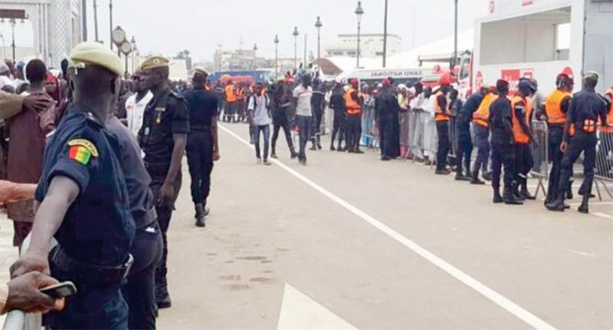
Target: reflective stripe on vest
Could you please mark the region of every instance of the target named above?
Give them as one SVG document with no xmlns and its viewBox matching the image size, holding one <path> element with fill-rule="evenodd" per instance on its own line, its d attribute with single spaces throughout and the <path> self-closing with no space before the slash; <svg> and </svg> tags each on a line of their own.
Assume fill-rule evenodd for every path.
<svg viewBox="0 0 613 330">
<path fill-rule="evenodd" d="M 571 93 L 570 93 L 557 89 L 549 95 L 546 99 L 546 108 L 547 122 L 550 124 L 559 124 L 564 125 L 567 119 L 567 115 L 562 110 L 562 103 L 564 99 L 571 96 Z"/>
<path fill-rule="evenodd" d="M 480 104 L 478 109 L 473 115 L 473 122 L 480 125 L 484 127 L 489 127 L 490 105 L 499 97 L 496 95 L 489 92 L 484 98 Z"/>
<path fill-rule="evenodd" d="M 438 97 L 443 96 L 443 92 L 442 91 L 438 91 L 434 96 L 435 98 L 434 102 L 435 112 L 435 121 L 439 122 L 440 121 L 449 121 L 451 116 L 449 111 L 448 111 L 444 113 L 438 102 Z"/>
<path fill-rule="evenodd" d="M 602 126 L 600 129 L 601 132 L 613 134 L 613 88 L 609 88 L 605 93 L 605 95 L 610 97 L 611 100 L 609 110 L 607 116 L 607 122 L 609 126 L 610 127 L 606 127 Z"/>
<path fill-rule="evenodd" d="M 359 103 L 360 93 L 355 90 L 357 89 L 351 88 L 345 93 L 345 100 L 347 112 L 347 114 L 352 115 L 356 115 L 361 113 L 362 111 L 361 107 Z M 356 92 L 358 96 L 358 100 L 354 100 L 352 97 L 352 93 Z"/>
<path fill-rule="evenodd" d="M 515 110 L 516 105 L 522 102 L 525 104 L 525 117 L 524 119 L 527 125 L 529 125 L 533 109 L 533 104 L 531 98 L 523 98 L 519 96 L 512 97 L 512 106 L 513 132 L 516 143 L 523 144 L 529 144 L 530 140 L 529 136 L 524 132 L 516 115 Z"/>
<path fill-rule="evenodd" d="M 236 100 L 236 96 L 234 92 L 234 86 L 232 85 L 228 85 L 225 89 L 226 102 L 235 102 Z"/>
</svg>

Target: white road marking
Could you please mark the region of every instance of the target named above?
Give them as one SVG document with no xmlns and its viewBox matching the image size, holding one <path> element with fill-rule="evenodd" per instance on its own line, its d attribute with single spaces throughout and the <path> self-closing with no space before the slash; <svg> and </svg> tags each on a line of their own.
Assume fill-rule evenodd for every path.
<svg viewBox="0 0 613 330">
<path fill-rule="evenodd" d="M 613 220 L 613 216 L 607 214 L 596 212 L 592 212 L 594 213 L 590 213 L 593 215 L 604 218 L 608 219 Z"/>
<path fill-rule="evenodd" d="M 282 304 L 277 329 L 280 330 L 309 330 L 313 329 L 324 330 L 357 330 L 357 328 L 344 320 L 326 308 L 291 286 L 286 283 L 285 285 Z"/>
<path fill-rule="evenodd" d="M 536 329 L 556 329 L 554 327 L 530 312 L 494 290 L 437 256 L 373 217 L 299 173 L 282 162 L 273 159 L 272 162 L 293 176 L 363 220 L 364 221 L 390 237 L 406 247 L 429 262 L 499 306 L 526 323 Z M 255 148 L 249 142 L 223 126 L 219 125 L 221 129 L 251 149 Z"/>
</svg>

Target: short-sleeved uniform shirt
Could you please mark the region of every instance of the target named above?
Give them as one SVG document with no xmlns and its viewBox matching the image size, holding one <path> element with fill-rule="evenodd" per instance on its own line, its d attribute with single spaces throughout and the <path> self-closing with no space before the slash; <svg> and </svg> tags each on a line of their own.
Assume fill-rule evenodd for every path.
<svg viewBox="0 0 613 330">
<path fill-rule="evenodd" d="M 67 113 L 48 142 L 45 150 L 42 174 L 35 196 L 37 201 L 42 202 L 53 179 L 57 176 L 67 177 L 75 182 L 79 188 L 79 194 L 66 213 L 64 220 L 55 237 L 67 255 L 85 263 L 102 266 L 116 266 L 124 264 L 127 260 L 135 229 L 133 220 L 129 212 L 129 204 L 125 179 L 119 159 L 119 145 L 114 137 L 106 130 L 105 126 L 88 111 L 86 105 L 76 103 L 70 105 Z"/>
<path fill-rule="evenodd" d="M 184 93 L 183 95 L 189 106 L 189 122 L 191 127 L 198 129 L 203 129 L 210 128 L 213 118 L 218 116 L 218 101 L 216 96 L 207 90 L 199 89 L 195 88 Z"/>
<path fill-rule="evenodd" d="M 153 164 L 157 166 L 169 166 L 172 158 L 172 154 L 174 147 L 173 134 L 186 134 L 190 132 L 189 115 L 188 105 L 183 97 L 169 90 L 154 97 L 146 107 L 143 118 L 143 125 L 139 132 L 139 143 L 145 154 L 144 160 L 146 164 Z M 160 175 L 166 175 L 165 171 L 161 171 Z"/>
<path fill-rule="evenodd" d="M 507 145 L 513 139 L 513 131 L 508 129 L 512 126 L 512 108 L 511 101 L 506 97 L 500 97 L 492 103 L 490 107 L 490 116 L 489 120 L 492 137 L 491 138 L 492 144 L 496 144 Z"/>
</svg>

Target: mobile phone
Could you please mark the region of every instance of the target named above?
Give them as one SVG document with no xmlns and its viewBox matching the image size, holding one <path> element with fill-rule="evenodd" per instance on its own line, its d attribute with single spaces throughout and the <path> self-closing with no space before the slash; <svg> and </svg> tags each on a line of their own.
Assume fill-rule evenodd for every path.
<svg viewBox="0 0 613 330">
<path fill-rule="evenodd" d="M 68 297 L 73 295 L 77 293 L 77 289 L 75 285 L 69 281 L 64 282 L 53 285 L 40 289 L 40 292 L 46 294 L 55 299 L 59 299 Z"/>
</svg>

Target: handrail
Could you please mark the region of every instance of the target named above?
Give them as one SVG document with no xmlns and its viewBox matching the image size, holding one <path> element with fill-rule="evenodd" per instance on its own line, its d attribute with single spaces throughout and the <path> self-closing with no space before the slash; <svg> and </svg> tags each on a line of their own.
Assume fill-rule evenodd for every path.
<svg viewBox="0 0 613 330">
<path fill-rule="evenodd" d="M 20 310 L 13 310 L 8 313 L 3 326 L 2 330 L 40 330 L 42 327 L 42 313 L 26 313 Z M 27 251 L 29 247 L 30 243 L 31 235 L 29 234 L 23 242 L 21 251 Z M 53 241 L 52 246 L 56 245 L 55 239 Z"/>
</svg>

